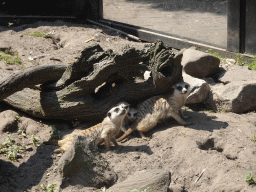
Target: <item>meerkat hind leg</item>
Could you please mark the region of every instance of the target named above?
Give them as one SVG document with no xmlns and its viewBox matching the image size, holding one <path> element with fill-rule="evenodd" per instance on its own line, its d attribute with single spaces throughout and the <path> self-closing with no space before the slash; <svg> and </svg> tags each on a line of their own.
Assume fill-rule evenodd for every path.
<svg viewBox="0 0 256 192">
<path fill-rule="evenodd" d="M 119 147 L 118 143 L 117 143 L 115 138 L 113 137 L 112 136 L 111 140 L 113 144 L 117 147 Z"/>
<path fill-rule="evenodd" d="M 186 119 L 191 117 L 189 116 L 185 116 L 184 114 L 184 110 L 180 109 L 179 111 L 178 109 L 179 115 L 182 117 L 180 118 Z"/>
<path fill-rule="evenodd" d="M 108 137 L 104 138 L 105 142 L 105 143 L 107 150 L 111 150 L 111 146 L 110 139 L 111 138 Z"/>
<path fill-rule="evenodd" d="M 171 113 L 173 114 L 169 115 L 174 118 L 177 122 L 185 126 L 193 124 L 194 123 L 184 121 L 179 115 L 178 113 L 174 112 Z"/>
</svg>

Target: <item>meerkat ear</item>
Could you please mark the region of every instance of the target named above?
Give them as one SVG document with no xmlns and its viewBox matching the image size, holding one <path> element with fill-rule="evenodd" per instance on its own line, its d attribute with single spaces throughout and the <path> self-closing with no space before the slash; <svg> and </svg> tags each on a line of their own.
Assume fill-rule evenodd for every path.
<svg viewBox="0 0 256 192">
<path fill-rule="evenodd" d="M 109 112 L 108 111 L 107 115 L 110 119 L 111 116 L 111 113 Z"/>
</svg>

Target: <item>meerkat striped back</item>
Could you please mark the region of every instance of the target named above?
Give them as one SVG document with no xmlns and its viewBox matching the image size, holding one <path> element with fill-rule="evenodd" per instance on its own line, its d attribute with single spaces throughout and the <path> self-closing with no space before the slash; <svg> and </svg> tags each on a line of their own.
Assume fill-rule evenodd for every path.
<svg viewBox="0 0 256 192">
<path fill-rule="evenodd" d="M 172 87 L 173 91 L 167 94 L 152 97 L 139 104 L 138 108 L 138 112 L 137 119 L 125 133 L 125 134 L 118 139 L 118 141 L 121 141 L 135 130 L 139 131 L 140 135 L 144 137 L 142 133 L 143 132 L 150 130 L 160 121 L 172 117 L 179 123 L 184 126 L 192 123 L 186 122 L 180 117 L 184 117 L 181 108 L 185 103 L 187 97 L 190 92 L 190 85 L 185 82 L 179 82 Z"/>
<path fill-rule="evenodd" d="M 138 114 L 136 122 L 137 122 L 136 125 L 135 125 L 138 131 L 147 131 L 151 129 L 156 125 L 158 121 L 155 120 L 158 119 L 164 119 L 166 115 L 166 111 L 167 111 L 169 105 L 166 100 L 163 96 L 155 96 L 148 99 L 139 105 L 138 112 Z"/>
</svg>

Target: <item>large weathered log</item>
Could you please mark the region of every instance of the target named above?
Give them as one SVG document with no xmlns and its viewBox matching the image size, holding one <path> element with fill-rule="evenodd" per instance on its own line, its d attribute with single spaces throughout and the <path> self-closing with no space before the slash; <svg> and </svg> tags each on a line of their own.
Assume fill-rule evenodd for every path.
<svg viewBox="0 0 256 192">
<path fill-rule="evenodd" d="M 27 88 L 15 93 L 4 100 L 5 102 L 34 116 L 44 118 L 61 119 L 72 120 L 76 119 L 85 120 L 98 119 L 102 118 L 113 105 L 123 100 L 133 104 L 137 103 L 154 95 L 165 93 L 170 91 L 173 84 L 178 81 L 182 81 L 181 54 L 172 50 L 159 41 L 152 45 L 150 49 L 138 50 L 134 48 L 125 47 L 121 55 L 115 54 L 110 50 L 104 52 L 98 44 L 87 48 L 81 53 L 81 57 L 75 62 L 67 67 L 61 78 L 55 83 L 44 85 L 41 91 Z M 144 70 L 152 70 L 153 76 L 146 81 L 137 82 L 136 78 L 143 76 Z"/>
<path fill-rule="evenodd" d="M 46 65 L 42 66 L 38 66 L 25 69 L 26 70 L 19 71 L 10 75 L 6 75 L 2 70 L 1 73 L 2 78 L 0 80 L 0 101 L 1 101 L 7 97 L 18 91 L 20 91 L 24 88 L 29 87 L 33 87 L 34 85 L 41 84 L 52 81 L 57 81 L 63 74 L 68 66 L 69 65 Z"/>
</svg>

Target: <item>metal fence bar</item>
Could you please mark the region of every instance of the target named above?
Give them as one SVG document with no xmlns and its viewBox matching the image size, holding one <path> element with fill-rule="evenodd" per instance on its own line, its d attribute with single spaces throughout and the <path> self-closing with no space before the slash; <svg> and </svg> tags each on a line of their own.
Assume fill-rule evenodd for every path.
<svg viewBox="0 0 256 192">
<path fill-rule="evenodd" d="M 228 51 L 237 52 L 244 52 L 244 41 L 241 39 L 244 37 L 244 33 L 245 29 L 244 23 L 245 18 L 242 12 L 241 12 L 243 5 L 242 3 L 245 3 L 245 0 L 228 0 L 227 3 L 227 9 L 228 15 L 227 13 L 228 18 L 227 29 L 227 49 Z"/>
<path fill-rule="evenodd" d="M 114 21 L 105 19 L 98 21 L 99 22 L 117 29 L 121 30 L 138 37 L 142 40 L 144 41 L 153 42 L 157 40 L 157 39 L 161 39 L 164 43 L 174 48 L 180 49 L 187 48 L 194 46 L 198 49 L 204 51 L 211 49 L 213 52 L 217 52 L 221 55 L 225 57 L 225 56 L 231 58 L 235 58 L 235 57 L 234 53 L 232 53 L 224 49 L 212 46 L 197 42 L 170 36 L 170 35 L 160 33 L 152 30 L 146 29 L 140 27 Z"/>
<path fill-rule="evenodd" d="M 246 23 L 245 40 L 245 52 L 251 54 L 255 54 L 256 56 L 256 1 L 254 0 L 246 0 Z"/>
</svg>

